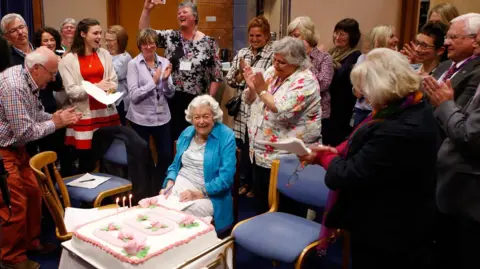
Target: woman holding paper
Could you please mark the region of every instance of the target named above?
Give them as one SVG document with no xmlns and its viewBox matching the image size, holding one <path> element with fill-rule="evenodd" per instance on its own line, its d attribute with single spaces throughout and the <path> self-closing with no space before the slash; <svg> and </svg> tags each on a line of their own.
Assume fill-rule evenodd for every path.
<svg viewBox="0 0 480 269">
<path fill-rule="evenodd" d="M 377 48 L 368 53 L 364 62 L 356 66 L 351 72 L 351 80 L 355 88 L 361 92 L 374 110 L 352 133 L 347 140 L 335 148 L 322 146 L 314 147 L 311 154 L 299 157 L 301 161 L 318 164 L 326 168 L 325 183 L 330 189 L 322 231 L 320 235 L 320 248 L 327 250 L 329 239 L 338 228 L 351 231 L 352 259 L 354 268 L 429 268 L 429 260 L 433 244 L 431 231 L 435 209 L 434 192 L 436 159 L 437 153 L 436 140 L 438 127 L 430 105 L 426 102 L 420 89 L 422 80 L 411 67 L 407 59 L 398 52 L 385 48 Z"/>
<path fill-rule="evenodd" d="M 237 114 L 234 119 L 234 123 L 233 130 L 235 131 L 237 146 L 242 151 L 241 162 L 241 172 L 240 177 L 242 186 L 239 191 L 240 195 L 244 194 L 248 197 L 253 197 L 253 193 L 251 183 L 252 165 L 248 155 L 249 149 L 249 145 L 247 128 L 247 124 L 250 117 L 250 106 L 245 103 L 245 92 L 244 90 L 246 86 L 243 71 L 246 64 L 259 71 L 264 71 L 272 65 L 273 50 L 270 40 L 270 25 L 267 19 L 262 15 L 251 20 L 248 25 L 248 35 L 250 46 L 240 50 L 234 58 L 230 69 L 226 77 L 227 82 L 231 87 L 236 88 L 241 99 L 239 108 Z"/>
<path fill-rule="evenodd" d="M 317 79 L 310 69 L 310 61 L 302 41 L 291 37 L 286 37 L 273 43 L 273 66 L 267 69 L 264 74 L 254 72 L 251 67 L 245 68 L 244 74 L 248 86 L 247 93 L 247 102 L 251 103 L 251 114 L 249 127 L 250 147 L 254 164 L 253 182 L 255 195 L 258 200 L 259 211 L 262 213 L 268 210 L 268 196 L 270 172 L 272 161 L 290 153 L 276 149 L 271 146 L 260 143 L 262 141 L 275 142 L 284 140 L 293 137 L 301 139 L 306 145 L 321 142 L 321 106 L 320 87 Z M 306 217 L 306 208 L 283 196 L 281 205 L 285 206 L 282 210 Z"/>
<path fill-rule="evenodd" d="M 168 166 L 171 162 L 173 153 L 172 142 L 170 134 L 170 125 L 171 115 L 167 101 L 167 99 L 172 98 L 175 92 L 175 88 L 171 76 L 171 64 L 167 59 L 156 54 L 156 46 L 158 39 L 156 32 L 151 29 L 144 29 L 138 34 L 137 45 L 141 53 L 129 62 L 127 76 L 128 91 L 131 102 L 126 117 L 130 122 L 133 129 L 150 145 L 150 135 L 155 141 L 157 157 L 157 171 L 160 176 L 165 176 Z"/>
<path fill-rule="evenodd" d="M 184 130 L 177 141 L 177 152 L 173 162 L 168 169 L 167 176 L 160 194 L 178 196 L 181 202 L 194 201 L 195 203 L 186 209 L 187 213 L 200 217 L 214 216 L 216 231 L 222 230 L 232 223 L 233 219 L 231 189 L 236 168 L 236 149 L 234 132 L 228 127 L 222 123 L 223 113 L 218 103 L 210 95 L 202 95 L 193 99 L 185 112 L 186 118 L 192 125 Z"/>
<path fill-rule="evenodd" d="M 117 87 L 117 77 L 112 62 L 112 58 L 108 51 L 100 47 L 100 42 L 102 38 L 102 29 L 98 21 L 94 19 L 83 19 L 78 23 L 73 42 L 69 52 L 61 60 L 59 66 L 59 71 L 62 77 L 66 94 L 71 104 L 75 106 L 77 111 L 83 113 L 82 118 L 75 124 L 67 127 L 65 144 L 72 146 L 77 149 L 79 160 L 79 173 L 91 172 L 95 167 L 87 167 L 88 160 L 91 159 L 91 142 L 94 130 L 106 126 L 120 125 L 119 116 L 114 105 L 106 105 L 101 103 L 89 95 L 82 84 L 84 80 L 90 82 L 106 92 Z"/>
</svg>

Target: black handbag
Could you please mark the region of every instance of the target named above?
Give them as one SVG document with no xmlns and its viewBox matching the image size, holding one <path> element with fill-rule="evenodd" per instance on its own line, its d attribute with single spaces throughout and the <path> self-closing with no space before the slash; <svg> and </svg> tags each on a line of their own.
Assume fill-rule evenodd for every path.
<svg viewBox="0 0 480 269">
<path fill-rule="evenodd" d="M 232 98 L 225 104 L 225 106 L 227 109 L 228 115 L 234 117 L 236 117 L 239 111 L 240 111 L 241 101 L 241 92 L 239 95 Z"/>
</svg>

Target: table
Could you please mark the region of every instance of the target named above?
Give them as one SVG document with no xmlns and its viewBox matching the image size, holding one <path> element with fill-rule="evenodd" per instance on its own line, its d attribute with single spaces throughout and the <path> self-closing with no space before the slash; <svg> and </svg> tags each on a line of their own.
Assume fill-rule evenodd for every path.
<svg viewBox="0 0 480 269">
<path fill-rule="evenodd" d="M 205 269 L 233 269 L 233 255 L 234 241 L 233 237 L 228 237 L 223 240 L 219 240 L 218 244 L 201 252 L 196 256 L 178 265 L 175 269 L 196 269 L 200 268 Z M 62 243 L 62 253 L 59 266 L 59 269 L 68 269 L 72 268 L 79 269 L 90 269 L 94 268 L 103 269 L 108 269 L 100 266 L 93 260 L 78 252 L 71 246 L 71 240 Z"/>
</svg>

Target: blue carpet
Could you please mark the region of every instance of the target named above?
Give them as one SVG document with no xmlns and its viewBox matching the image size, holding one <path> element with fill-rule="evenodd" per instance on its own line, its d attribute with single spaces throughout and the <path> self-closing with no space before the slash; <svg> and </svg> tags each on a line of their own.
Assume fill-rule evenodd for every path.
<svg viewBox="0 0 480 269">
<path fill-rule="evenodd" d="M 56 242 L 59 246 L 58 250 L 50 255 L 42 256 L 30 256 L 31 259 L 40 263 L 42 269 L 57 269 L 59 265 L 61 250 L 60 243 L 56 240 L 55 231 L 55 225 L 46 208 L 44 208 L 44 217 L 42 223 L 42 242 L 47 242 L 51 243 Z M 245 249 L 237 245 L 236 248 L 236 268 L 241 269 L 245 268 L 278 269 L 287 269 L 294 268 L 293 264 L 280 264 L 276 267 L 273 267 L 272 261 L 259 257 Z M 329 251 L 328 258 L 321 258 L 317 257 L 313 254 L 308 258 L 304 268 L 308 269 L 312 268 L 319 269 L 341 269 L 341 245 L 339 241 L 330 247 Z M 254 199 L 250 199 L 243 196 L 239 198 L 239 220 L 243 220 L 252 217 L 256 214 L 254 208 Z"/>
</svg>

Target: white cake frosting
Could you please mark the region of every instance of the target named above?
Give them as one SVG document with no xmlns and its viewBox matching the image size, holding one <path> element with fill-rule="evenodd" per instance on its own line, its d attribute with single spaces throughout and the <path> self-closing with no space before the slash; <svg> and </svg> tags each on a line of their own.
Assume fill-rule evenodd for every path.
<svg viewBox="0 0 480 269">
<path fill-rule="evenodd" d="M 140 268 L 144 269 L 163 268 L 174 268 L 206 249 L 211 247 L 218 243 L 218 239 L 214 227 L 201 219 L 176 211 L 158 206 L 154 208 L 147 208 L 135 207 L 104 218 L 77 227 L 72 238 L 72 247 L 82 254 L 92 259 L 103 268 Z M 123 240 L 118 239 L 119 232 L 131 234 L 136 241 L 143 242 L 145 251 L 140 256 L 128 255 L 125 251 L 125 244 L 122 245 Z M 151 229 L 153 222 L 162 222 L 161 228 Z M 188 228 L 179 224 L 186 219 L 192 223 Z M 115 224 L 109 226 L 116 230 L 103 230 L 111 224 Z M 126 242 L 132 242 L 125 238 Z"/>
</svg>

